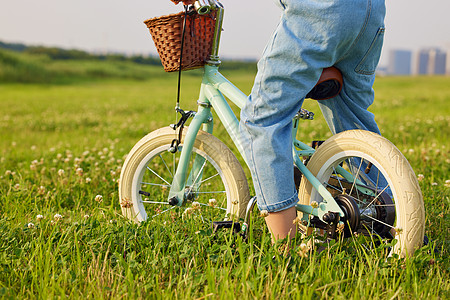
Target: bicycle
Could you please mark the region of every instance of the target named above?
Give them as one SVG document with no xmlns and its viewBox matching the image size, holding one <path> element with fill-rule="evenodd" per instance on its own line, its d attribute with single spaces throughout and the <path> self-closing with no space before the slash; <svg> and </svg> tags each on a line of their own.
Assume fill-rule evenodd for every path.
<svg viewBox="0 0 450 300">
<path fill-rule="evenodd" d="M 192 203 L 183 213 L 199 215 L 204 222 L 224 221 L 221 225 L 243 221 L 245 226 L 256 200 L 255 196 L 251 198 L 245 173 L 235 154 L 221 141 L 213 135 L 213 108 L 245 161 L 243 149 L 239 141 L 239 122 L 226 99 L 242 109 L 248 97 L 218 72 L 220 63 L 218 52 L 224 9 L 217 0 L 204 0 L 195 2 L 195 14 L 202 16 L 214 13 L 214 34 L 209 58 L 202 67 L 204 71 L 198 102 L 198 110 L 185 112 L 177 105 L 176 109 L 181 115 L 179 122 L 152 132 L 141 139 L 131 150 L 124 163 L 120 176 L 119 195 L 123 214 L 130 219 L 139 222 L 165 214 L 177 207 Z M 355 130 L 340 133 L 312 147 L 296 139 L 296 135 L 301 119 L 313 119 L 313 113 L 301 109 L 293 120 L 293 153 L 295 166 L 301 173 L 297 181 L 299 202 L 296 206 L 302 228 L 309 233 L 315 228 L 325 232 L 328 238 L 336 238 L 341 231 L 345 237 L 357 233 L 389 241 L 397 240 L 390 252 L 403 255 L 412 254 L 423 242 L 425 221 L 423 199 L 416 177 L 409 163 L 399 150 L 387 139 L 371 132 Z M 331 87 L 316 86 L 315 92 L 339 93 L 340 80 L 331 80 Z M 189 127 L 183 126 L 192 117 Z M 182 64 L 180 60 L 178 68 L 181 73 Z"/>
</svg>

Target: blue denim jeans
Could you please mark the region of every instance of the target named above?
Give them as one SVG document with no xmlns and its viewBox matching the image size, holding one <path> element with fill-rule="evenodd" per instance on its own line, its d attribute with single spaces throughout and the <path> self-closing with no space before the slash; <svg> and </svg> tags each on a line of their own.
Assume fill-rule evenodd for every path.
<svg viewBox="0 0 450 300">
<path fill-rule="evenodd" d="M 298 199 L 294 183 L 292 148 L 292 119 L 300 108 L 306 95 L 316 84 L 324 67 L 335 66 L 343 73 L 344 85 L 340 94 L 332 99 L 319 101 L 320 107 L 333 134 L 350 129 L 362 129 L 380 133 L 374 117 L 368 110 L 374 99 L 373 83 L 375 70 L 379 60 L 383 41 L 385 8 L 384 0 L 276 0 L 283 11 L 281 19 L 258 64 L 258 71 L 251 94 L 241 113 L 240 130 L 243 145 L 254 183 L 259 209 L 275 212 L 294 206 Z"/>
</svg>

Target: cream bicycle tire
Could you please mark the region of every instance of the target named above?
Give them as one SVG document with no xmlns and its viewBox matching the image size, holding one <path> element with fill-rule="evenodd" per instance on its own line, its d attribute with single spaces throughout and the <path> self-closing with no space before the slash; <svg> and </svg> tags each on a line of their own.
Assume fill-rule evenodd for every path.
<svg viewBox="0 0 450 300">
<path fill-rule="evenodd" d="M 166 154 L 173 140 L 176 136 L 175 131 L 169 127 L 165 127 L 150 133 L 140 140 L 132 149 L 125 160 L 121 173 L 119 184 L 119 198 L 123 215 L 136 222 L 145 221 L 148 217 L 146 206 L 149 206 L 144 197 L 139 190 L 143 184 L 143 177 L 150 170 L 149 165 L 154 159 L 160 160 L 159 163 L 165 165 L 163 169 L 172 175 L 175 171 L 169 165 L 170 161 L 161 161 L 159 158 Z M 244 172 L 236 157 L 226 145 L 214 136 L 203 131 L 199 131 L 194 144 L 193 153 L 201 155 L 216 171 L 218 176 L 214 175 L 213 177 L 222 181 L 226 199 L 219 203 L 224 206 L 222 220 L 231 216 L 235 219 L 240 218 L 244 218 L 247 204 L 250 198 L 247 180 Z M 170 178 L 165 178 L 163 182 L 152 185 L 156 190 L 161 187 L 161 191 L 154 197 L 159 197 L 160 201 L 167 202 L 167 198 L 164 194 L 170 190 Z M 187 128 L 184 129 L 180 146 L 182 148 Z M 203 199 L 207 196 L 203 194 Z M 163 177 L 158 174 L 159 178 Z"/>
<path fill-rule="evenodd" d="M 343 160 L 349 157 L 359 157 L 371 162 L 385 177 L 394 198 L 395 212 L 395 224 L 392 224 L 394 234 L 393 238 L 398 240 L 391 252 L 402 255 L 411 254 L 423 244 L 425 217 L 422 194 L 416 177 L 409 163 L 400 151 L 388 140 L 374 133 L 361 130 L 352 130 L 343 132 L 333 136 L 320 146 L 311 158 L 307 165 L 308 169 L 324 184 L 329 183 L 330 169 L 338 164 L 342 164 Z M 320 202 L 322 198 L 307 180 L 301 180 L 299 191 L 299 204 L 309 204 L 313 201 Z"/>
</svg>

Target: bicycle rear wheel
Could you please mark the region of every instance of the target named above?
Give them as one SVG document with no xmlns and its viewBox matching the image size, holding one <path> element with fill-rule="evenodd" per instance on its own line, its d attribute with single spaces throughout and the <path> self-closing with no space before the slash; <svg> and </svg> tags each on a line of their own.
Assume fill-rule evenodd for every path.
<svg viewBox="0 0 450 300">
<path fill-rule="evenodd" d="M 352 130 L 337 134 L 322 144 L 311 158 L 307 166 L 310 171 L 323 183 L 336 199 L 346 215 L 344 219 L 346 223 L 345 231 L 352 234 L 357 233 L 369 236 L 371 240 L 398 240 L 390 252 L 403 255 L 412 254 L 414 250 L 423 244 L 425 217 L 422 194 L 416 177 L 409 163 L 399 150 L 388 140 L 371 132 L 359 130 Z M 302 180 L 299 189 L 299 199 L 301 204 L 309 204 L 314 201 L 320 203 L 323 199 L 307 180 Z"/>
<path fill-rule="evenodd" d="M 167 127 L 155 131 L 142 138 L 131 150 L 124 163 L 121 173 L 119 185 L 119 197 L 123 215 L 136 222 L 141 222 L 150 217 L 161 217 L 168 212 L 179 211 L 183 216 L 197 216 L 205 222 L 223 220 L 227 218 L 244 218 L 246 207 L 250 198 L 247 180 L 243 170 L 237 159 L 228 147 L 215 137 L 203 131 L 198 132 L 189 164 L 189 169 L 192 175 L 187 178 L 185 191 L 186 207 L 180 211 L 177 206 L 169 206 L 168 201 L 168 196 L 183 145 L 185 135 L 183 134 L 179 149 L 175 154 L 168 151 L 175 136 L 174 129 Z M 195 170 L 191 171 L 194 165 Z"/>
</svg>

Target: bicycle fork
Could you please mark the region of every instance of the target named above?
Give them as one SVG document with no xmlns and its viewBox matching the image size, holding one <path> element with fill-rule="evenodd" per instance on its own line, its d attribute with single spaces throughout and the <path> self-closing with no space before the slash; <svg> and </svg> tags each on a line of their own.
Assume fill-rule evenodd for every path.
<svg viewBox="0 0 450 300">
<path fill-rule="evenodd" d="M 169 204 L 181 206 L 186 198 L 187 199 L 191 200 L 192 196 L 192 189 L 195 189 L 201 179 L 202 166 L 206 160 L 200 156 L 196 156 L 191 172 L 188 179 L 188 169 L 189 161 L 194 145 L 196 137 L 201 126 L 203 125 L 203 129 L 207 132 L 212 133 L 212 117 L 210 107 L 209 105 L 199 105 L 198 113 L 194 113 L 194 117 L 188 128 L 181 150 L 181 155 L 172 183 L 168 198 Z M 186 178 L 191 189 L 190 191 L 186 191 Z"/>
</svg>

